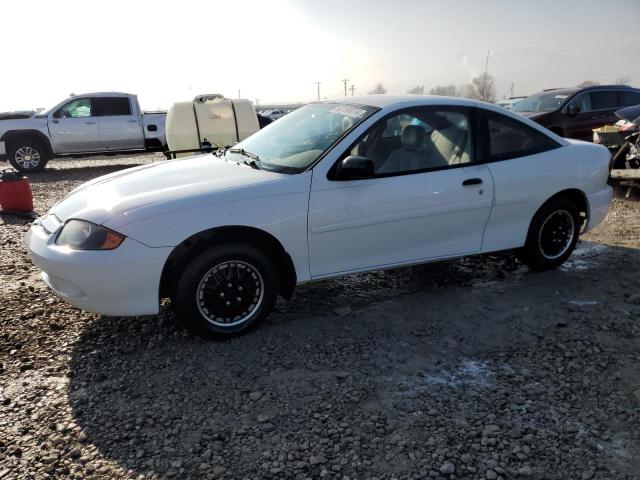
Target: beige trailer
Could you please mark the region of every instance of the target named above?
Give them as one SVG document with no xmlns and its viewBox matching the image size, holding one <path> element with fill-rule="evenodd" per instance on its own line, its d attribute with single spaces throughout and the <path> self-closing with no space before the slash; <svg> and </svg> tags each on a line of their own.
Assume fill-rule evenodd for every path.
<svg viewBox="0 0 640 480">
<path fill-rule="evenodd" d="M 175 157 L 192 155 L 198 151 L 231 146 L 243 140 L 259 130 L 259 125 L 254 105 L 247 99 L 228 99 L 219 94 L 198 95 L 191 101 L 174 103 L 167 114 L 166 125 L 166 134 L 168 147 L 171 152 L 179 152 L 187 150 L 192 152 L 175 153 Z"/>
</svg>

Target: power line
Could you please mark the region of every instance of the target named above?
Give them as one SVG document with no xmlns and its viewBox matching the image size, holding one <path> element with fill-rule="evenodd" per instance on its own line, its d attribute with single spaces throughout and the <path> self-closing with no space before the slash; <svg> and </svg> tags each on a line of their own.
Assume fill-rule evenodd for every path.
<svg viewBox="0 0 640 480">
<path fill-rule="evenodd" d="M 347 82 L 350 80 L 346 78 L 344 79 L 342 79 L 342 81 L 344 85 L 344 95 L 346 98 L 347 94 Z"/>
</svg>

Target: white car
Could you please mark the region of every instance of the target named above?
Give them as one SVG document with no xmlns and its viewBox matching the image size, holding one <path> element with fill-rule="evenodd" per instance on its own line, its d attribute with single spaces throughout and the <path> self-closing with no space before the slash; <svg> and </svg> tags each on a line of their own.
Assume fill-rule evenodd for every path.
<svg viewBox="0 0 640 480">
<path fill-rule="evenodd" d="M 161 298 L 169 297 L 177 313 L 190 327 L 204 335 L 229 335 L 247 330 L 269 315 L 279 294 L 290 298 L 297 284 L 351 274 L 516 248 L 522 261 L 534 269 L 552 269 L 568 259 L 581 233 L 603 221 L 613 194 L 607 183 L 610 154 L 603 146 L 561 138 L 530 120 L 490 104 L 455 98 L 376 95 L 310 104 L 269 125 L 218 157 L 210 154 L 138 167 L 97 178 L 75 189 L 32 225 L 24 240 L 45 281 L 58 295 L 81 308 L 106 315 L 123 316 L 157 314 Z"/>
<path fill-rule="evenodd" d="M 508 110 L 512 110 L 515 105 L 516 105 L 527 97 L 523 96 L 520 96 L 516 97 L 511 97 L 507 99 L 505 99 L 499 100 L 495 102 L 495 105 L 499 106 Z"/>
</svg>

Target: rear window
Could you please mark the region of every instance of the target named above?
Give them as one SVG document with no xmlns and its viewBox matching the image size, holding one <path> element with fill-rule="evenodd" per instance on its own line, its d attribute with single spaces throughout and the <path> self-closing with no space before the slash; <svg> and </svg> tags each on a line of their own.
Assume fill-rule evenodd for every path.
<svg viewBox="0 0 640 480">
<path fill-rule="evenodd" d="M 619 92 L 620 100 L 620 106 L 622 107 L 629 106 L 640 105 L 640 92 L 626 91 Z"/>
<path fill-rule="evenodd" d="M 592 110 L 612 109 L 617 108 L 618 104 L 618 92 L 614 91 L 595 91 L 591 93 L 591 104 Z"/>
<path fill-rule="evenodd" d="M 485 151 L 483 157 L 490 161 L 503 160 L 536 154 L 559 147 L 558 143 L 544 134 L 518 121 L 502 115 L 494 113 L 484 112 L 485 121 L 483 122 L 485 129 Z"/>
<path fill-rule="evenodd" d="M 131 110 L 129 98 L 125 97 L 98 97 L 93 100 L 94 111 L 97 116 L 118 116 L 131 115 Z"/>
</svg>

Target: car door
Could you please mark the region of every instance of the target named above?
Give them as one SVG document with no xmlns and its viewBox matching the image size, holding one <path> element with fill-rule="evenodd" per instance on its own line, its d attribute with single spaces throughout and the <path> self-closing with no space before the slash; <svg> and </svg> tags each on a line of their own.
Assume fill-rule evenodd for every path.
<svg viewBox="0 0 640 480">
<path fill-rule="evenodd" d="M 478 159 L 489 167 L 494 184 L 494 201 L 490 217 L 483 236 L 483 252 L 511 249 L 524 246 L 531 220 L 540 206 L 553 195 L 566 188 L 566 179 L 575 173 L 576 165 L 572 165 L 562 151 L 562 144 L 537 129 L 518 120 L 496 112 L 483 109 L 479 109 L 477 114 L 479 133 Z"/>
<path fill-rule="evenodd" d="M 49 130 L 57 153 L 73 153 L 97 151 L 100 150 L 100 141 L 97 118 L 93 110 L 93 98 L 74 98 L 54 112 L 49 120 Z"/>
<path fill-rule="evenodd" d="M 477 252 L 481 249 L 483 232 L 492 206 L 493 182 L 487 166 L 473 163 L 473 143 L 469 113 L 466 109 L 419 107 L 388 116 L 378 122 L 340 157 L 337 164 L 326 175 L 315 169 L 310 193 L 308 227 L 310 270 L 313 279 L 341 273 L 394 266 Z M 367 156 L 375 165 L 373 178 L 340 181 L 335 171 L 341 160 L 350 155 Z M 389 153 L 384 152 L 388 145 L 396 142 L 400 147 Z"/>
<path fill-rule="evenodd" d="M 591 141 L 593 134 L 592 130 L 600 127 L 606 124 L 614 123 L 616 120 L 614 113 L 618 105 L 618 97 L 616 90 L 604 90 L 600 91 L 583 92 L 570 101 L 564 111 L 566 116 L 565 133 L 565 137 Z M 569 111 L 572 105 L 577 106 L 579 110 L 578 113 L 570 114 Z"/>
<path fill-rule="evenodd" d="M 144 149 L 144 138 L 140 115 L 132 108 L 130 96 L 106 96 L 104 97 L 98 97 L 94 99 L 94 105 L 97 115 L 101 142 L 104 150 L 109 150 L 116 151 L 121 150 Z"/>
</svg>

